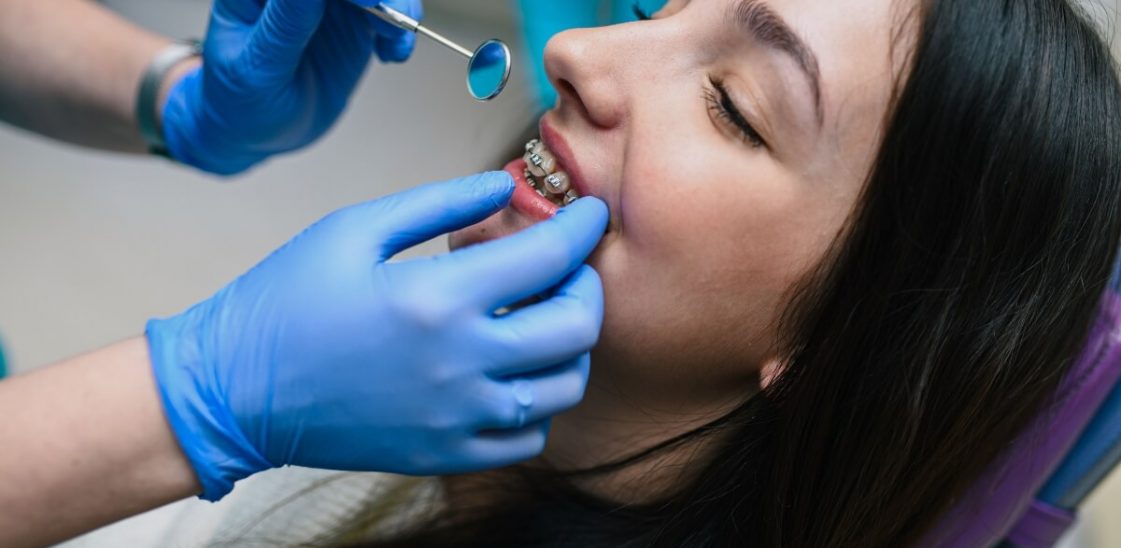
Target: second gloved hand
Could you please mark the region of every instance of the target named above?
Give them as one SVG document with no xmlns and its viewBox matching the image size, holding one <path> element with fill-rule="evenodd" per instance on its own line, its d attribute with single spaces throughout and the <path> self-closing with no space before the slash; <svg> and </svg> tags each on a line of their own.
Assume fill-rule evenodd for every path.
<svg viewBox="0 0 1121 548">
<path fill-rule="evenodd" d="M 340 115 L 374 52 L 384 61 L 404 61 L 411 55 L 416 35 L 394 27 L 344 0 L 215 0 L 204 46 L 204 64 L 174 85 L 162 110 L 162 129 L 172 158 L 215 174 L 236 174 L 273 155 L 304 147 L 323 135 Z M 420 0 L 388 0 L 384 3 L 418 20 L 422 17 Z"/>
<path fill-rule="evenodd" d="M 237 480 L 267 468 L 289 464 L 323 468 L 425 474 L 454 473 L 505 465 L 534 456 L 543 449 L 549 418 L 581 400 L 589 369 L 589 355 L 602 323 L 602 289 L 596 272 L 582 264 L 602 236 L 608 219 L 605 205 L 594 198 L 580 199 L 549 220 L 515 235 L 440 256 L 392 263 L 387 259 L 410 246 L 483 219 L 507 203 L 514 185 L 509 176 L 498 172 L 424 187 L 339 211 L 317 223 L 208 300 L 173 318 L 150 321 L 147 331 L 154 371 L 168 418 L 209 499 L 221 498 Z M 545 301 L 498 317 L 496 309 L 551 291 Z"/>
</svg>

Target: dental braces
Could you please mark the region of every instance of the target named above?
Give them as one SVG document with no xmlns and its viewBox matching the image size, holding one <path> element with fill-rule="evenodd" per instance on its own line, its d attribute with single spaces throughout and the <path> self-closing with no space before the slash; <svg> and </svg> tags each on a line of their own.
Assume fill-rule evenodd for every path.
<svg viewBox="0 0 1121 548">
<path fill-rule="evenodd" d="M 561 201 L 565 205 L 569 205 L 580 197 L 575 191 L 571 189 L 567 174 L 562 171 L 556 170 L 556 160 L 549 155 L 540 139 L 534 139 L 526 143 L 524 159 L 528 167 L 524 172 L 526 179 L 536 192 L 543 197 L 556 201 Z"/>
</svg>

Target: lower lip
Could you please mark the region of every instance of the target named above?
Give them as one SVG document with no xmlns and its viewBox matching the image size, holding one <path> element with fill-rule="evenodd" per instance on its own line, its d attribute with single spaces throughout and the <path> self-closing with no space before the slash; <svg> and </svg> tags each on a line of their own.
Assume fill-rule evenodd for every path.
<svg viewBox="0 0 1121 548">
<path fill-rule="evenodd" d="M 553 217 L 559 209 L 557 205 L 537 193 L 528 182 L 525 177 L 525 172 L 527 165 L 524 159 L 520 158 L 507 164 L 504 169 L 508 173 L 514 178 L 516 185 L 510 204 L 511 208 L 535 220 L 542 221 Z"/>
</svg>

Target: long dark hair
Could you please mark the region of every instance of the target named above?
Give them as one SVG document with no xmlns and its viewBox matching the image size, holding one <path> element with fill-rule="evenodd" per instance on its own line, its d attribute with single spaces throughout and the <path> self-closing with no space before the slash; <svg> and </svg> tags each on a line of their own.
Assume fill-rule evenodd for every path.
<svg viewBox="0 0 1121 548">
<path fill-rule="evenodd" d="M 378 546 L 469 545 L 604 546 L 896 546 L 915 542 L 1045 405 L 1082 344 L 1107 283 L 1121 233 L 1121 93 L 1110 53 L 1089 22 L 1066 0 L 926 0 L 917 10 L 918 39 L 889 114 L 881 148 L 848 226 L 817 270 L 796 288 L 782 325 L 786 356 L 776 380 L 734 412 L 707 427 L 613 465 L 576 474 L 582 479 L 621 468 L 665 449 L 705 438 L 713 446 L 693 479 L 658 502 L 629 506 L 593 497 L 575 488 L 573 475 L 528 468 L 512 469 L 498 499 L 475 509 L 453 508 L 418 532 Z"/>
</svg>

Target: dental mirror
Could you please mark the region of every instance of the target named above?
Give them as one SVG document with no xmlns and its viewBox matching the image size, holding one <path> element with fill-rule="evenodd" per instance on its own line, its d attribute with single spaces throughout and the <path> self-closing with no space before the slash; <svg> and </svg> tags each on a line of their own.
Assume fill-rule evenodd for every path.
<svg viewBox="0 0 1121 548">
<path fill-rule="evenodd" d="M 479 101 L 488 101 L 498 96 L 504 88 L 508 80 L 512 64 L 510 50 L 504 42 L 494 39 L 485 42 L 472 52 L 441 35 L 429 29 L 410 17 L 379 2 L 371 6 L 363 6 L 355 0 L 351 1 L 388 23 L 402 29 L 424 35 L 468 59 L 468 66 L 466 79 L 468 90 L 472 97 Z"/>
<path fill-rule="evenodd" d="M 476 50 L 468 62 L 467 85 L 469 92 L 477 101 L 488 101 L 497 96 L 504 88 L 509 78 L 511 67 L 511 57 L 509 48 L 504 42 L 493 39 L 485 42 Z"/>
</svg>

